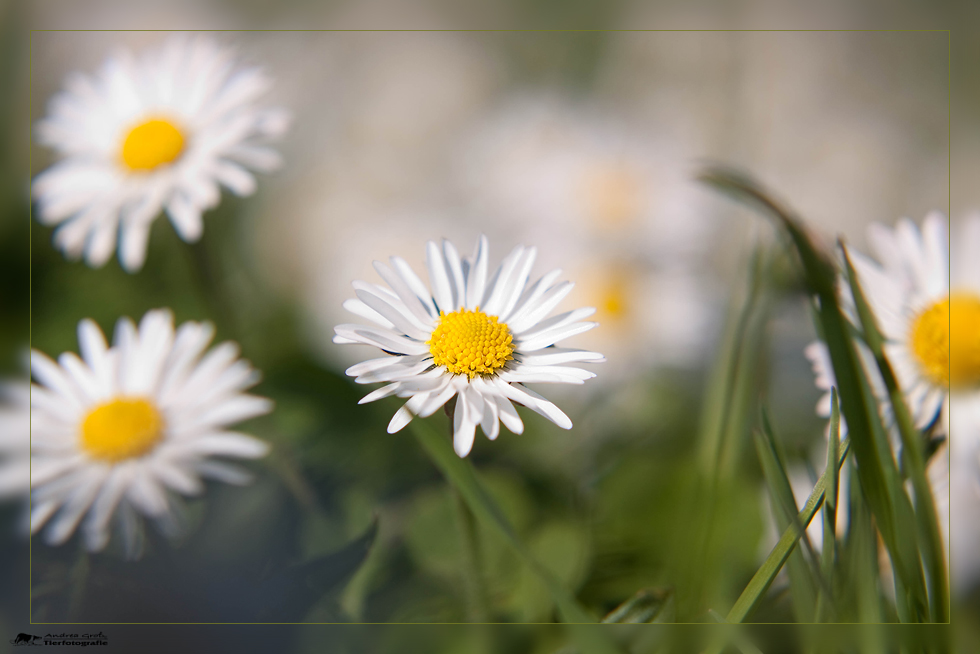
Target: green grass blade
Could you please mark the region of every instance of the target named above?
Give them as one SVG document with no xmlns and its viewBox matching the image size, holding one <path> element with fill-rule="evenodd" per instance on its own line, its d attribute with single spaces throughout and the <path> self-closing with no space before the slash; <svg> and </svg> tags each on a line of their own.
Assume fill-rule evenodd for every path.
<svg viewBox="0 0 980 654">
<path fill-rule="evenodd" d="M 762 431 L 755 432 L 755 441 L 757 452 L 770 495 L 772 507 L 778 530 L 782 532 L 797 519 L 798 508 L 782 458 L 778 450 L 774 435 L 765 412 L 762 413 Z M 787 570 L 790 578 L 790 589 L 798 622 L 810 622 L 814 614 L 818 584 L 800 548 L 794 548 L 786 563 Z M 812 548 L 803 527 L 801 539 L 812 555 Z"/>
<path fill-rule="evenodd" d="M 737 623 L 743 621 L 754 610 L 765 594 L 773 580 L 787 560 L 815 514 L 823 503 L 828 476 L 832 474 L 830 470 L 826 470 L 817 482 L 804 507 L 799 513 L 796 520 L 790 523 L 784 531 L 779 541 L 743 591 L 726 618 L 727 622 Z M 843 463 L 849 451 L 850 439 L 848 438 L 841 444 L 841 454 L 837 467 Z"/>
<path fill-rule="evenodd" d="M 640 590 L 632 597 L 612 611 L 603 619 L 601 623 L 669 623 L 674 621 L 674 595 L 672 589 L 646 588 Z"/>
<path fill-rule="evenodd" d="M 411 431 L 435 464 L 457 490 L 472 512 L 505 539 L 520 557 L 547 587 L 563 621 L 570 623 L 596 623 L 596 618 L 583 608 L 552 574 L 537 561 L 519 538 L 501 509 L 479 481 L 470 461 L 458 457 L 447 439 L 436 432 L 426 421 L 417 419 L 410 423 Z"/>
<path fill-rule="evenodd" d="M 879 580 L 878 543 L 869 509 L 859 485 L 851 483 L 849 497 L 849 524 L 844 548 L 847 588 L 856 616 L 852 621 L 863 623 L 880 623 L 884 621 L 882 609 L 882 591 Z M 875 654 L 883 654 L 883 649 L 880 647 L 871 651 Z"/>
<path fill-rule="evenodd" d="M 817 603 L 816 622 L 827 622 L 833 603 L 834 572 L 837 546 L 836 530 L 837 501 L 839 485 L 839 469 L 833 464 L 839 459 L 840 439 L 840 418 L 839 403 L 836 388 L 831 387 L 831 412 L 828 441 L 826 470 L 831 472 L 828 482 L 822 511 L 823 527 L 821 558 L 821 571 L 825 586 L 822 590 Z"/>
<path fill-rule="evenodd" d="M 865 336 L 865 340 L 872 352 L 886 388 L 902 442 L 902 457 L 914 489 L 916 519 L 922 540 L 930 585 L 929 600 L 933 620 L 939 622 L 949 622 L 948 582 L 938 519 L 931 487 L 926 476 L 923 449 L 926 441 L 915 425 L 891 365 L 884 352 L 884 341 L 846 249 L 842 244 L 848 280 Z"/>
<path fill-rule="evenodd" d="M 877 402 L 872 393 L 852 339 L 852 327 L 841 310 L 836 291 L 836 271 L 829 253 L 819 247 L 798 218 L 764 193 L 754 181 L 743 175 L 723 168 L 711 168 L 699 175 L 701 181 L 744 202 L 760 208 L 786 230 L 801 260 L 806 283 L 810 291 L 818 296 L 820 326 L 831 357 L 842 406 L 857 463 L 857 473 L 881 535 L 908 592 L 900 601 L 908 601 L 911 615 L 916 621 L 928 618 L 929 600 L 918 552 L 914 515 L 889 449 L 884 429 L 877 412 Z"/>
<path fill-rule="evenodd" d="M 692 621 L 731 586 L 730 570 L 720 564 L 725 543 L 718 535 L 719 509 L 731 487 L 748 433 L 757 396 L 759 370 L 770 301 L 764 287 L 766 258 L 760 247 L 753 254 L 744 300 L 733 303 L 722 346 L 712 370 L 702 408 L 698 437 L 699 476 L 686 500 L 694 525 L 682 531 L 673 548 L 678 576 L 675 584 L 677 613 L 679 621 Z"/>
</svg>

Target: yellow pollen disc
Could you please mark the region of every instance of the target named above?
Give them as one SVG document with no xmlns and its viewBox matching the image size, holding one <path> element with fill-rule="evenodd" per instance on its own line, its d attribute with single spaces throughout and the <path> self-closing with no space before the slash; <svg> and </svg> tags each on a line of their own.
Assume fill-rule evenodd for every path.
<svg viewBox="0 0 980 654">
<path fill-rule="evenodd" d="M 178 158 L 184 149 L 185 137 L 179 128 L 169 121 L 161 119 L 151 119 L 131 129 L 124 141 L 121 154 L 123 162 L 131 171 L 148 171 L 169 163 Z"/>
<path fill-rule="evenodd" d="M 967 294 L 958 294 L 933 303 L 916 316 L 912 324 L 910 346 L 924 372 L 935 384 L 948 387 L 952 381 L 958 385 L 964 382 L 975 382 L 980 376 L 980 342 L 977 331 L 980 326 L 980 299 Z M 955 316 L 952 326 L 958 341 L 957 360 L 951 380 L 950 352 L 951 320 L 951 307 Z"/>
<path fill-rule="evenodd" d="M 950 306 L 947 317 L 951 335 L 952 348 L 949 353 L 950 360 L 949 375 L 950 384 L 955 387 L 975 386 L 980 383 L 980 297 L 970 292 L 954 292 L 946 303 Z"/>
<path fill-rule="evenodd" d="M 434 365 L 445 366 L 452 374 L 466 374 L 471 380 L 477 375 L 490 376 L 505 365 L 506 361 L 511 360 L 514 349 L 511 335 L 506 324 L 499 323 L 497 316 L 488 316 L 477 307 L 473 312 L 465 309 L 450 313 L 442 313 L 440 321 L 427 343 L 434 358 Z"/>
<path fill-rule="evenodd" d="M 622 226 L 639 216 L 641 209 L 641 185 L 635 174 L 625 165 L 603 166 L 596 170 L 587 178 L 583 187 L 585 203 L 592 218 L 601 225 Z"/>
<path fill-rule="evenodd" d="M 163 429 L 163 421 L 159 412 L 152 403 L 145 399 L 133 398 L 118 398 L 97 406 L 87 414 L 81 426 L 81 444 L 90 456 L 113 463 L 143 455 L 152 449 L 162 437 Z"/>
</svg>

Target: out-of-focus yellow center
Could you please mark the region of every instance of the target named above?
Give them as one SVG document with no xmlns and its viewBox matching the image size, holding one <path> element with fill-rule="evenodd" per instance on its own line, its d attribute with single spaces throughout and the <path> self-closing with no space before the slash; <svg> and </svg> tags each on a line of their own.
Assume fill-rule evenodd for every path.
<svg viewBox="0 0 980 654">
<path fill-rule="evenodd" d="M 931 304 L 915 317 L 911 328 L 910 346 L 924 373 L 935 384 L 946 387 L 973 384 L 980 380 L 980 312 L 980 298 L 968 293 L 957 293 Z M 955 356 L 951 362 L 951 334 L 957 342 Z"/>
<path fill-rule="evenodd" d="M 465 309 L 450 313 L 442 313 L 439 323 L 427 343 L 434 358 L 434 365 L 444 366 L 454 374 L 465 374 L 472 380 L 476 375 L 491 376 L 511 359 L 514 348 L 512 344 L 513 339 L 506 324 L 499 323 L 497 316 L 488 316 L 477 307 L 473 312 Z"/>
<path fill-rule="evenodd" d="M 91 457 L 115 463 L 123 460 L 141 456 L 151 450 L 161 438 L 163 433 L 163 419 L 156 407 L 149 400 L 138 398 L 118 398 L 97 406 L 90 411 L 83 421 L 81 429 L 81 445 Z"/>
<path fill-rule="evenodd" d="M 615 164 L 600 167 L 592 171 L 585 179 L 583 189 L 585 203 L 589 214 L 599 225 L 614 226 L 622 226 L 638 217 L 642 207 L 642 186 L 635 173 L 627 165 Z"/>
<path fill-rule="evenodd" d="M 947 355 L 949 359 L 948 384 L 955 388 L 980 385 L 980 296 L 973 292 L 965 291 L 955 291 L 945 302 L 947 308 L 945 316 L 947 328 L 950 334 L 950 343 Z M 936 316 L 941 321 L 943 316 Z"/>
<path fill-rule="evenodd" d="M 180 156 L 184 149 L 185 137 L 181 130 L 170 121 L 163 119 L 150 119 L 131 129 L 124 141 L 121 154 L 123 162 L 131 171 L 148 171 L 172 162 Z"/>
<path fill-rule="evenodd" d="M 623 279 L 617 277 L 610 280 L 602 288 L 599 296 L 601 300 L 599 308 L 605 317 L 617 320 L 624 318 L 629 309 L 628 294 L 627 285 Z"/>
</svg>

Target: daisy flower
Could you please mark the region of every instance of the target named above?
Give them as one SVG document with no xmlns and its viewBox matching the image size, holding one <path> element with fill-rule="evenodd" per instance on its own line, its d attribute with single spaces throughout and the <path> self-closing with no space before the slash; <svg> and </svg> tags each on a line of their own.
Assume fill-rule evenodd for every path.
<svg viewBox="0 0 980 654">
<path fill-rule="evenodd" d="M 921 230 L 908 219 L 900 221 L 894 230 L 876 224 L 869 227 L 869 242 L 878 262 L 852 249 L 848 251 L 863 290 L 885 340 L 884 348 L 917 426 L 924 428 L 937 421 L 937 433 L 948 434 L 948 402 L 951 387 L 975 386 L 980 380 L 980 339 L 976 327 L 980 325 L 980 296 L 977 291 L 959 290 L 951 294 L 946 221 L 940 213 L 931 213 L 923 222 Z M 954 328 L 969 347 L 961 350 L 952 366 L 950 356 L 951 314 L 957 319 Z M 968 323 L 973 325 L 972 338 Z"/>
<path fill-rule="evenodd" d="M 454 417 L 454 450 L 464 458 L 473 446 L 477 424 L 491 441 L 498 437 L 500 421 L 513 433 L 521 434 L 524 426 L 512 403 L 520 404 L 548 418 L 563 429 L 571 429 L 571 420 L 554 404 L 523 385 L 536 382 L 581 384 L 595 374 L 567 363 L 605 361 L 600 353 L 554 346 L 558 342 L 596 327 L 598 323 L 581 321 L 595 312 L 594 308 L 582 308 L 547 317 L 573 288 L 572 282 L 555 283 L 562 271 L 554 270 L 532 284 L 527 284 L 537 249 L 517 246 L 492 274 L 488 274 L 488 239 L 480 237 L 473 257 L 461 258 L 453 244 L 444 240 L 441 248 L 432 241 L 427 244 L 426 255 L 431 291 L 401 258 L 392 256 L 389 266 L 377 261 L 373 266 L 391 288 L 359 281 L 353 283 L 357 298 L 345 301 L 345 309 L 375 324 L 346 324 L 335 327 L 334 343 L 362 343 L 383 349 L 389 356 L 358 363 L 346 371 L 358 383 L 387 382 L 360 400 L 362 404 L 392 395 L 409 398 L 389 422 L 388 433 L 395 433 L 408 424 L 414 416 L 428 417 L 453 397 L 458 396 Z"/>
<path fill-rule="evenodd" d="M 193 243 L 203 232 L 202 212 L 219 204 L 221 184 L 240 196 L 253 193 L 257 181 L 248 169 L 268 171 L 279 165 L 279 155 L 260 141 L 283 133 L 289 119 L 283 110 L 258 108 L 255 101 L 270 88 L 270 79 L 258 69 L 236 66 L 235 53 L 204 36 L 175 36 L 139 58 L 124 50 L 110 57 L 94 77 L 75 73 L 49 102 L 48 115 L 36 124 L 37 141 L 53 149 L 61 160 L 34 178 L 33 190 L 41 223 L 58 226 L 53 241 L 72 260 L 84 256 L 89 266 L 100 267 L 107 262 L 118 242 L 120 263 L 129 273 L 139 270 L 145 261 L 150 226 L 164 209 L 181 239 Z"/>
<path fill-rule="evenodd" d="M 269 412 L 273 406 L 270 400 L 242 393 L 258 381 L 258 374 L 248 362 L 238 359 L 238 346 L 228 341 L 204 353 L 215 332 L 209 323 L 186 322 L 175 331 L 170 310 L 152 310 L 145 315 L 137 328 L 130 319 L 120 319 L 111 348 L 94 321 L 82 320 L 77 330 L 82 358 L 67 351 L 56 362 L 36 350 L 31 353 L 31 371 L 38 383 L 31 388 L 32 534 L 50 523 L 45 533 L 48 544 L 65 543 L 85 517 L 82 529 L 87 548 L 94 551 L 104 548 L 109 538 L 108 526 L 114 513 L 119 516 L 127 551 L 133 552 L 139 535 L 136 511 L 154 520 L 170 535 L 175 532 L 178 504 L 170 491 L 193 496 L 203 492 L 203 477 L 239 484 L 249 481 L 247 472 L 211 457 L 257 458 L 266 454 L 269 446 L 256 438 L 227 430 L 231 424 Z"/>
</svg>

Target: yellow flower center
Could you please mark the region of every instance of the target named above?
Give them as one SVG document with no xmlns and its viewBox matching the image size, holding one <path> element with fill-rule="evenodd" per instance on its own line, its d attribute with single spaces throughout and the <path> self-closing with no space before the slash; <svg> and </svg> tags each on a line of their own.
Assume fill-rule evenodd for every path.
<svg viewBox="0 0 980 654">
<path fill-rule="evenodd" d="M 949 381 L 953 387 L 976 386 L 980 381 L 980 297 L 970 292 L 955 292 L 947 302 L 950 307 L 947 317 L 947 324 L 951 334 L 952 349 L 949 353 L 950 360 Z"/>
<path fill-rule="evenodd" d="M 622 226 L 634 219 L 641 213 L 641 184 L 634 173 L 626 165 L 607 165 L 594 170 L 587 178 L 583 187 L 585 203 L 590 216 L 600 225 L 609 226 Z"/>
<path fill-rule="evenodd" d="M 118 398 L 97 406 L 89 412 L 82 423 L 81 432 L 81 444 L 90 456 L 113 463 L 141 456 L 151 450 L 161 438 L 163 433 L 163 419 L 156 407 L 149 400 L 138 398 Z"/>
<path fill-rule="evenodd" d="M 180 156 L 184 149 L 185 137 L 181 130 L 170 121 L 163 119 L 150 119 L 131 129 L 124 141 L 121 154 L 123 162 L 131 171 L 148 171 L 172 162 Z"/>
<path fill-rule="evenodd" d="M 934 303 L 919 314 L 914 320 L 911 335 L 911 348 L 927 376 L 937 385 L 959 387 L 976 385 L 980 380 L 980 297 L 970 292 L 959 292 Z M 950 352 L 951 341 L 955 341 L 955 352 Z"/>
<path fill-rule="evenodd" d="M 447 314 L 443 312 L 438 325 L 427 343 L 434 358 L 435 365 L 444 366 L 454 374 L 466 374 L 471 380 L 477 375 L 490 376 L 505 365 L 506 361 L 511 360 L 514 349 L 511 335 L 506 324 L 499 323 L 497 316 L 488 316 L 477 307 L 473 312 L 465 309 Z"/>
</svg>

